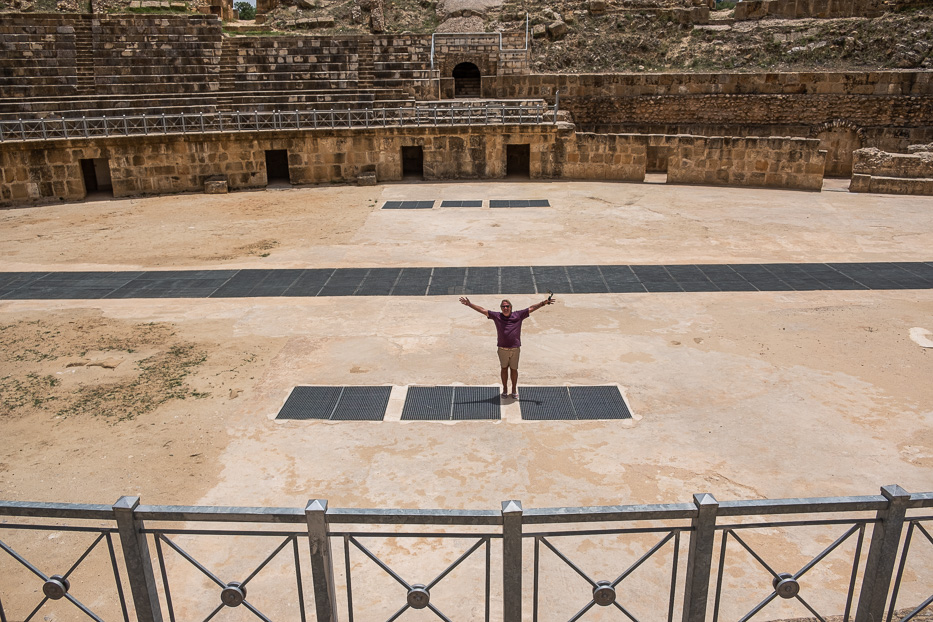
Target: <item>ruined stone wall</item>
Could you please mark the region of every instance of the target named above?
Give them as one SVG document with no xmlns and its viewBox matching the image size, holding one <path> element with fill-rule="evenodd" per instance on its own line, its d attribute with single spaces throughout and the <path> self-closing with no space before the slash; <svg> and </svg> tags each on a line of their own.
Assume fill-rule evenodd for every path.
<svg viewBox="0 0 933 622">
<path fill-rule="evenodd" d="M 887 3 L 882 0 L 742 0 L 735 5 L 734 18 L 739 21 L 761 19 L 766 17 L 792 19 L 805 18 L 836 18 L 859 17 L 875 17 L 883 13 Z"/>
<path fill-rule="evenodd" d="M 431 180 L 504 178 L 506 171 L 506 145 L 523 143 L 530 146 L 529 176 L 542 179 L 592 179 L 634 181 L 644 180 L 648 137 L 640 135 L 607 135 L 576 133 L 570 123 L 542 125 L 440 128 L 412 127 L 348 130 L 293 131 L 118 137 L 89 140 L 61 140 L 4 144 L 0 152 L 0 205 L 7 206 L 62 200 L 81 200 L 85 194 L 80 160 L 102 158 L 108 160 L 115 197 L 202 191 L 208 178 L 223 176 L 231 189 L 260 188 L 266 186 L 265 151 L 287 150 L 291 183 L 355 183 L 361 174 L 374 172 L 379 182 L 402 179 L 401 147 L 421 146 L 425 179 Z M 674 136 L 659 139 L 672 150 L 667 172 L 672 183 L 748 185 L 813 190 L 821 186 L 823 163 L 817 140 L 733 138 Z"/>
<path fill-rule="evenodd" d="M 855 150 L 852 180 L 850 184 L 850 192 L 872 192 L 894 194 L 933 195 L 933 153 L 923 151 L 910 154 L 885 152 L 875 148 Z"/>
<path fill-rule="evenodd" d="M 357 88 L 359 80 L 359 37 L 280 37 L 252 36 L 226 39 L 223 45 L 230 48 L 228 54 L 236 58 L 234 89 L 247 91 L 313 89 L 344 89 Z"/>
<path fill-rule="evenodd" d="M 0 98 L 19 98 L 33 96 L 49 96 L 72 95 L 77 91 L 74 17 L 55 14 L 35 14 L 5 13 L 0 15 Z"/>
<path fill-rule="evenodd" d="M 819 140 L 781 137 L 763 138 L 676 136 L 668 141 L 671 151 L 667 170 L 669 183 L 713 185 L 753 186 L 818 191 L 822 188 L 824 170 L 825 152 L 819 151 Z"/>
<path fill-rule="evenodd" d="M 144 18 L 127 15 L 97 16 L 92 20 L 93 36 L 95 93 L 100 94 L 130 94 L 147 93 L 156 96 L 161 93 L 209 93 L 219 90 L 219 78 L 222 37 L 220 20 L 214 15 L 182 16 L 155 16 Z"/>
</svg>

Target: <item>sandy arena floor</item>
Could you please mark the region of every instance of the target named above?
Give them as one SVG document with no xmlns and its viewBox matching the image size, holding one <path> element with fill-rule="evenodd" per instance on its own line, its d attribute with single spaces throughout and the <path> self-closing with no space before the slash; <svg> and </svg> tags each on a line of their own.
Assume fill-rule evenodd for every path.
<svg viewBox="0 0 933 622">
<path fill-rule="evenodd" d="M 332 507 L 495 508 L 505 499 L 519 499 L 528 507 L 689 502 L 693 493 L 710 492 L 719 500 L 877 494 L 880 486 L 895 483 L 912 492 L 933 491 L 933 352 L 915 338 L 933 329 L 933 290 L 567 295 L 524 323 L 521 384 L 620 384 L 636 416 L 632 422 L 521 422 L 511 404 L 501 422 L 418 423 L 393 421 L 366 423 L 278 422 L 273 419 L 293 386 L 305 384 L 496 384 L 498 377 L 493 325 L 450 297 L 184 300 L 0 301 L 0 436 L 0 499 L 112 504 L 120 495 L 138 495 L 148 504 L 303 506 L 309 498 L 327 498 Z M 488 182 L 308 188 L 99 201 L 0 212 L 0 271 L 435 266 L 912 261 L 933 261 L 933 206 L 929 198 L 850 194 L 834 187 L 818 193 L 637 184 Z M 551 208 L 379 210 L 386 199 L 548 198 Z M 538 296 L 511 296 L 517 308 L 539 301 Z M 497 298 L 474 297 L 475 302 L 494 309 Z"/>
</svg>

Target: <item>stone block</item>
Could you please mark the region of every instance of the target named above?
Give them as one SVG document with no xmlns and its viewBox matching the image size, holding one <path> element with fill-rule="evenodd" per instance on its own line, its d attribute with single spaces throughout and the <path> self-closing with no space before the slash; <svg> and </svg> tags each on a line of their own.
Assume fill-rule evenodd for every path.
<svg viewBox="0 0 933 622">
<path fill-rule="evenodd" d="M 228 180 L 224 177 L 215 176 L 207 178 L 204 183 L 204 192 L 207 194 L 224 194 L 228 193 Z"/>
<path fill-rule="evenodd" d="M 375 171 L 366 171 L 368 172 L 363 172 L 357 175 L 357 184 L 361 186 L 375 186 L 377 183 L 377 177 Z"/>
</svg>

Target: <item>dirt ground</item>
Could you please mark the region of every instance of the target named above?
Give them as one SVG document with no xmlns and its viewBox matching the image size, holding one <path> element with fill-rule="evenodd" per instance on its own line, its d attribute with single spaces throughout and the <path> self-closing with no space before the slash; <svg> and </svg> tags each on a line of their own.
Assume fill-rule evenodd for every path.
<svg viewBox="0 0 933 622">
<path fill-rule="evenodd" d="M 876 494 L 880 486 L 895 483 L 914 493 L 933 489 L 933 348 L 922 347 L 933 329 L 933 290 L 887 291 L 694 293 L 567 295 L 525 322 L 521 383 L 532 385 L 619 384 L 636 416 L 632 422 L 526 422 L 507 404 L 501 422 L 277 422 L 274 417 L 294 385 L 496 384 L 498 378 L 492 325 L 450 297 L 0 301 L 0 499 L 112 504 L 120 495 L 139 495 L 144 503 L 303 507 L 310 498 L 327 498 L 331 507 L 496 508 L 508 498 L 530 507 L 689 502 L 693 493 L 711 492 L 718 500 Z M 821 193 L 632 184 L 487 182 L 280 189 L 218 196 L 196 195 L 96 201 L 0 212 L 0 271 L 531 265 L 658 263 L 932 261 L 933 212 L 929 198 L 850 194 L 830 185 Z M 384 200 L 548 198 L 551 208 L 379 210 Z M 537 296 L 512 296 L 519 309 L 538 300 Z M 477 296 L 475 302 L 493 308 L 498 299 Z"/>
</svg>

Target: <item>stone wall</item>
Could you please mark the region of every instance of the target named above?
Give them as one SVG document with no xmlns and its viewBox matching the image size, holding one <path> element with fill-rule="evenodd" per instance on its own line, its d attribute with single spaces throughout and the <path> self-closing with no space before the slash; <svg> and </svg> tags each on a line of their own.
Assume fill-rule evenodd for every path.
<svg viewBox="0 0 933 622">
<path fill-rule="evenodd" d="M 0 99 L 36 96 L 74 95 L 77 84 L 75 32 L 73 24 L 74 17 L 55 14 L 36 14 L 2 13 L 0 17 Z"/>
<path fill-rule="evenodd" d="M 924 151 L 909 154 L 885 152 L 875 148 L 855 150 L 852 180 L 849 188 L 851 192 L 872 192 L 894 194 L 933 195 L 933 153 Z"/>
<path fill-rule="evenodd" d="M 607 135 L 575 132 L 572 123 L 534 125 L 466 126 L 447 128 L 411 127 L 347 130 L 292 131 L 174 135 L 5 143 L 0 153 L 0 205 L 7 206 L 59 200 L 79 200 L 86 196 L 80 160 L 107 160 L 115 197 L 202 191 L 208 178 L 224 178 L 231 189 L 261 188 L 267 184 L 265 158 L 267 150 L 287 150 L 290 182 L 298 184 L 325 183 L 356 183 L 360 174 L 375 173 L 377 181 L 402 180 L 401 147 L 423 148 L 423 173 L 426 180 L 489 179 L 505 177 L 507 144 L 530 145 L 529 177 L 544 179 L 588 179 L 636 181 L 644 180 L 648 143 L 669 147 L 668 178 L 671 183 L 721 184 L 819 190 L 822 180 L 823 158 L 818 141 L 783 138 L 711 138 L 692 136 Z"/>
<path fill-rule="evenodd" d="M 708 185 L 751 186 L 821 191 L 824 171 L 825 152 L 819 150 L 819 140 L 781 137 L 766 138 L 675 136 L 668 141 L 671 151 L 667 169 L 669 183 Z"/>
<path fill-rule="evenodd" d="M 806 18 L 836 18 L 859 17 L 875 17 L 880 15 L 884 12 L 886 3 L 882 0 L 742 0 L 735 5 L 734 18 L 738 21 L 760 19 L 767 17 L 791 19 Z"/>
</svg>

